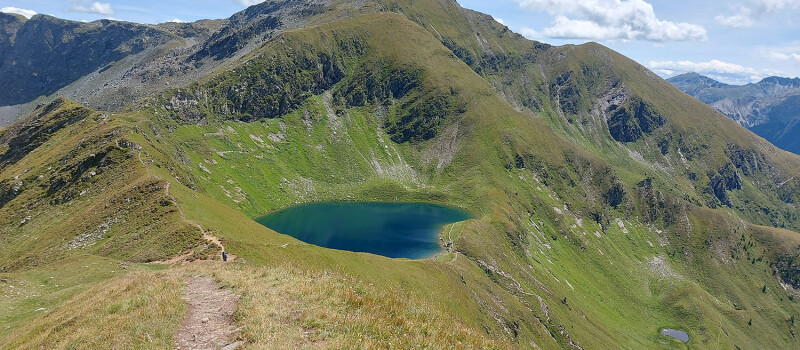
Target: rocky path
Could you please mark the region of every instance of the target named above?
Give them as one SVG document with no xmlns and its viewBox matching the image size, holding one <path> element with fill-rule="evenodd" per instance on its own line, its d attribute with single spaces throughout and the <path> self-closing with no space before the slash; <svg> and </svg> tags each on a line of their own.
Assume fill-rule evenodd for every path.
<svg viewBox="0 0 800 350">
<path fill-rule="evenodd" d="M 175 336 L 175 345 L 177 349 L 184 350 L 216 349 L 233 350 L 243 343 L 237 341 L 239 331 L 232 318 L 239 300 L 239 296 L 226 289 L 222 289 L 211 277 L 191 277 L 186 280 L 187 286 L 184 295 L 184 299 L 188 304 L 189 308 L 185 319 Z"/>
<path fill-rule="evenodd" d="M 138 158 L 145 170 L 148 177 L 152 177 L 164 182 L 165 182 L 165 194 L 176 206 L 183 221 L 197 227 L 201 232 L 205 240 L 215 244 L 220 247 L 223 251 L 227 251 L 219 238 L 209 234 L 202 226 L 192 221 L 188 220 L 183 209 L 176 198 L 170 193 L 170 189 L 171 183 L 160 176 L 151 173 L 149 168 L 142 157 L 142 153 L 138 152 Z M 160 264 L 174 264 L 183 262 L 195 252 L 193 250 L 166 260 L 154 261 L 151 263 Z M 229 253 L 228 256 L 228 261 L 232 261 L 236 260 L 237 256 Z M 221 260 L 221 255 L 216 258 Z"/>
</svg>

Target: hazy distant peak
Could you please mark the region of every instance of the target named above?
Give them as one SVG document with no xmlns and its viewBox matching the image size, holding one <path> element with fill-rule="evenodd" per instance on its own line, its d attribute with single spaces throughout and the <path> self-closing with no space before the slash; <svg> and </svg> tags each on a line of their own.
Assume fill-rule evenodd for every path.
<svg viewBox="0 0 800 350">
<path fill-rule="evenodd" d="M 766 84 L 775 85 L 787 86 L 796 87 L 800 87 L 800 78 L 790 78 L 774 76 L 769 77 L 765 78 L 758 82 L 757 85 L 762 85 Z"/>
</svg>

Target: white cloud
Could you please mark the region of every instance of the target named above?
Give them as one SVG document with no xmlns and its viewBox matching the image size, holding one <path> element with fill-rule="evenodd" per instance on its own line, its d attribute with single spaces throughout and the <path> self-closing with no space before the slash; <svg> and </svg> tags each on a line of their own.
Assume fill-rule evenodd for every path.
<svg viewBox="0 0 800 350">
<path fill-rule="evenodd" d="M 758 74 L 755 69 L 742 66 L 737 64 L 721 61 L 716 59 L 706 62 L 680 61 L 650 61 L 647 66 L 652 69 L 667 69 L 685 72 L 712 73 L 741 74 Z"/>
<path fill-rule="evenodd" d="M 90 6 L 86 6 L 77 4 L 73 4 L 70 10 L 78 12 L 88 13 L 92 14 L 109 15 L 113 15 L 114 13 L 110 3 L 93 2 Z"/>
<path fill-rule="evenodd" d="M 677 74 L 675 71 L 667 69 L 654 69 L 654 71 L 660 75 L 668 77 L 671 77 Z"/>
<path fill-rule="evenodd" d="M 785 10 L 793 10 L 800 9 L 800 3 L 797 2 L 797 0 L 752 0 L 748 2 L 747 8 L 750 8 L 755 15 L 770 14 L 775 14 Z"/>
<path fill-rule="evenodd" d="M 539 32 L 531 28 L 527 27 L 521 27 L 515 30 L 516 31 L 523 36 L 530 39 L 537 40 L 541 40 L 542 36 Z"/>
<path fill-rule="evenodd" d="M 502 25 L 506 25 L 506 22 L 501 18 L 494 17 L 494 20 Z"/>
<path fill-rule="evenodd" d="M 758 21 L 766 17 L 772 16 L 787 11 L 791 11 L 800 9 L 800 3 L 796 0 L 750 0 L 742 4 L 739 4 L 734 7 L 736 13 L 732 15 L 719 15 L 715 17 L 718 22 L 726 26 L 743 28 L 755 26 Z"/>
<path fill-rule="evenodd" d="M 244 6 L 250 6 L 258 4 L 263 2 L 266 0 L 236 0 L 236 2 Z"/>
<path fill-rule="evenodd" d="M 34 12 L 36 11 L 12 7 L 3 7 L 0 11 L 0 12 L 18 14 L 23 16 L 27 18 L 30 18 L 38 13 Z"/>
<path fill-rule="evenodd" d="M 174 19 L 173 19 L 167 22 L 170 23 L 184 23 L 186 22 L 177 18 L 176 18 Z"/>
<path fill-rule="evenodd" d="M 764 57 L 774 62 L 793 62 L 796 64 L 800 64 L 800 41 L 780 47 L 761 48 L 757 51 L 761 52 Z"/>
<path fill-rule="evenodd" d="M 708 76 L 716 80 L 732 84 L 741 84 L 755 82 L 769 76 L 782 76 L 787 74 L 778 70 L 764 69 L 756 69 L 737 64 L 714 59 L 706 62 L 682 61 L 650 61 L 645 65 L 650 69 L 665 76 L 670 76 L 682 73 L 695 72 Z"/>
<path fill-rule="evenodd" d="M 772 51 L 767 53 L 767 57 L 771 59 L 773 61 L 789 61 L 791 60 L 795 61 L 800 62 L 800 54 L 796 53 L 788 53 Z"/>
<path fill-rule="evenodd" d="M 643 40 L 659 42 L 672 41 L 703 40 L 707 39 L 707 31 L 701 26 L 688 23 L 681 23 L 658 19 L 651 4 L 643 0 L 514 0 L 522 7 L 529 10 L 539 12 L 546 12 L 556 17 L 550 26 L 538 32 L 548 38 L 577 39 L 612 40 Z"/>
<path fill-rule="evenodd" d="M 727 16 L 719 15 L 714 18 L 720 23 L 726 26 L 740 28 L 754 27 L 755 21 L 749 16 L 742 14 L 737 15 Z"/>
<path fill-rule="evenodd" d="M 557 16 L 549 28 L 545 28 L 542 32 L 543 35 L 550 38 L 587 39 L 603 40 L 608 39 L 619 39 L 623 38 L 627 39 L 625 29 L 617 27 L 606 27 L 590 20 L 575 20 L 562 16 Z"/>
</svg>

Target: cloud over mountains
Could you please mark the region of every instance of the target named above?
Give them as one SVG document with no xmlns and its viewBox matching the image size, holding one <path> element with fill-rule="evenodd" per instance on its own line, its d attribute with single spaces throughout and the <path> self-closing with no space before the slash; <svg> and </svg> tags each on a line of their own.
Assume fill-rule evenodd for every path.
<svg viewBox="0 0 800 350">
<path fill-rule="evenodd" d="M 0 12 L 7 13 L 18 14 L 23 16 L 27 18 L 31 18 L 33 16 L 37 14 L 37 12 L 30 10 L 14 7 L 2 7 L 4 8 L 0 8 Z"/>
<path fill-rule="evenodd" d="M 78 12 L 93 14 L 106 15 L 113 15 L 114 12 L 110 3 L 93 2 L 92 4 L 88 6 L 76 3 L 74 3 L 70 8 L 70 10 Z"/>
<path fill-rule="evenodd" d="M 714 18 L 721 24 L 730 27 L 745 28 L 755 26 L 759 20 L 769 16 L 774 15 L 782 11 L 787 11 L 800 10 L 800 1 L 794 0 L 750 0 L 742 4 L 734 5 L 735 13 L 730 15 L 719 15 Z"/>
<path fill-rule="evenodd" d="M 562 0 L 515 0 L 522 8 L 536 12 L 546 12 L 552 15 L 556 16 L 550 27 L 536 31 L 529 28 L 525 31 L 529 34 L 537 34 L 548 38 L 569 39 L 613 40 L 638 40 L 658 42 L 674 41 L 705 40 L 708 36 L 705 28 L 699 25 L 682 22 L 674 22 L 658 18 L 651 4 L 642 0 L 604 0 L 584 1 Z"/>
</svg>

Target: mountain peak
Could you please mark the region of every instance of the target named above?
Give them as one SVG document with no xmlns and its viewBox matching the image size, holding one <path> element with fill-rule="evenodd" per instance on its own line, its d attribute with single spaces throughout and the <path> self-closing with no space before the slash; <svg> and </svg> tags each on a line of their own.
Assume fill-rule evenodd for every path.
<svg viewBox="0 0 800 350">
<path fill-rule="evenodd" d="M 688 81 L 700 82 L 711 85 L 728 85 L 712 78 L 702 75 L 696 72 L 690 72 L 688 73 L 681 74 L 671 78 L 667 79 L 668 81 L 673 83 L 678 82 L 690 82 Z"/>
<path fill-rule="evenodd" d="M 708 78 L 696 72 L 687 72 L 689 73 L 684 73 L 671 78 L 669 79 L 685 79 L 704 78 Z"/>
<path fill-rule="evenodd" d="M 13 45 L 17 32 L 28 19 L 20 15 L 0 12 L 0 57 L 5 57 L 5 54 L 3 46 L 9 45 Z"/>
<path fill-rule="evenodd" d="M 790 78 L 774 76 L 769 77 L 765 78 L 758 82 L 757 85 L 777 85 L 793 87 L 800 87 L 800 78 L 794 77 L 796 78 Z"/>
<path fill-rule="evenodd" d="M 683 91 L 710 105 L 747 128 L 785 150 L 800 154 L 800 144 L 793 135 L 797 135 L 798 129 L 794 120 L 798 117 L 797 107 L 800 96 L 800 78 L 790 78 L 773 76 L 765 78 L 758 82 L 744 85 L 726 85 L 694 73 L 688 73 L 667 80 Z"/>
<path fill-rule="evenodd" d="M 681 90 L 706 102 L 703 98 L 698 97 L 702 91 L 710 89 L 725 88 L 731 86 L 695 72 L 690 72 L 666 79 Z"/>
<path fill-rule="evenodd" d="M 24 22 L 28 19 L 27 18 L 21 15 L 13 13 L 0 12 L 0 25 L 4 25 L 11 22 Z"/>
</svg>

